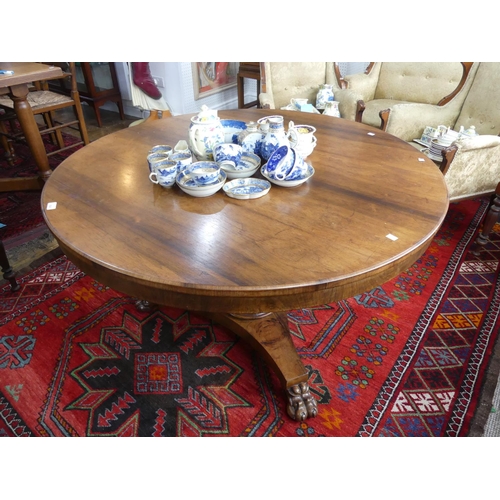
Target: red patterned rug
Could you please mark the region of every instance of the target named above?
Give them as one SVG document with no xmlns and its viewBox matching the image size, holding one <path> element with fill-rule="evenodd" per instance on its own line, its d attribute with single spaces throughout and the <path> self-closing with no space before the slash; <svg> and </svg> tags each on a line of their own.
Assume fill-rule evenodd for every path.
<svg viewBox="0 0 500 500">
<path fill-rule="evenodd" d="M 288 316 L 293 341 L 309 373 L 309 384 L 318 404 L 319 416 L 301 423 L 287 418 L 283 389 L 263 360 L 231 333 L 199 315 L 168 307 L 146 313 L 136 310 L 133 298 L 119 294 L 83 274 L 62 255 L 19 279 L 22 290 L 12 294 L 6 284 L 0 291 L 0 435 L 15 436 L 467 436 L 499 325 L 500 291 L 498 277 L 500 234 L 495 233 L 480 259 L 469 253 L 487 206 L 486 199 L 451 204 L 445 223 L 422 258 L 397 278 L 365 293 L 346 300 L 309 309 L 291 311 Z"/>
</svg>

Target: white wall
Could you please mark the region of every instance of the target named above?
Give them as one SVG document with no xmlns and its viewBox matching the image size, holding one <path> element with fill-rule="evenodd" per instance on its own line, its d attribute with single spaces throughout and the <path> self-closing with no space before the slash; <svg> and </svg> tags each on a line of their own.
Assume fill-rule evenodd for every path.
<svg viewBox="0 0 500 500">
<path fill-rule="evenodd" d="M 212 109 L 236 109 L 238 105 L 237 91 L 236 86 L 213 95 L 196 100 L 194 98 L 194 92 L 191 62 L 150 62 L 151 76 L 163 78 L 164 86 L 159 88 L 171 110 L 172 114 L 176 115 L 181 114 L 196 113 L 204 103 Z M 132 105 L 129 85 L 128 64 L 124 62 L 116 62 L 116 67 L 126 115 L 142 118 L 144 114 L 137 108 Z M 360 62 L 351 62 L 349 63 L 340 63 L 340 68 L 343 75 L 363 72 L 368 63 Z M 246 78 L 244 83 L 245 95 L 245 103 L 257 99 L 257 81 Z M 116 106 L 111 103 L 103 107 L 116 111 Z"/>
</svg>

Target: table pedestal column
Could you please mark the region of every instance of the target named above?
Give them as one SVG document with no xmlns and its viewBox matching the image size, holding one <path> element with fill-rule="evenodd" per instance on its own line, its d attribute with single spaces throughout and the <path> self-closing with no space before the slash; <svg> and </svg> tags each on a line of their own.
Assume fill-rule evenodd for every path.
<svg viewBox="0 0 500 500">
<path fill-rule="evenodd" d="M 261 354 L 278 376 L 286 392 L 288 401 L 287 412 L 290 418 L 300 421 L 317 416 L 317 403 L 310 392 L 308 382 L 308 373 L 300 359 L 290 336 L 286 312 L 249 315 L 243 315 L 215 313 L 202 313 L 214 321 L 226 327 L 248 343 Z"/>
</svg>

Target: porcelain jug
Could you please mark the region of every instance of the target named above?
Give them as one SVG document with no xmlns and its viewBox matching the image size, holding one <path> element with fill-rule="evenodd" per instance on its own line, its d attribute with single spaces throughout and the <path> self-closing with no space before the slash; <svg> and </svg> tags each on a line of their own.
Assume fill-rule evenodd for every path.
<svg viewBox="0 0 500 500">
<path fill-rule="evenodd" d="M 340 117 L 339 104 L 339 102 L 335 101 L 329 101 L 325 103 L 323 114 L 324 115 L 338 117 Z"/>
<path fill-rule="evenodd" d="M 198 160 L 213 160 L 213 150 L 216 144 L 224 142 L 224 130 L 216 110 L 211 110 L 205 105 L 203 105 L 199 114 L 191 118 L 188 137 L 189 147 Z"/>
<path fill-rule="evenodd" d="M 474 137 L 480 134 L 476 133 L 475 126 L 471 126 L 467 129 L 465 131 L 463 126 L 462 125 L 459 132 L 461 136 L 470 137 Z"/>
<path fill-rule="evenodd" d="M 284 120 L 282 116 L 273 116 L 268 118 L 267 123 L 269 125 L 269 129 L 262 141 L 261 146 L 260 155 L 264 161 L 268 160 L 275 150 L 282 146 L 294 147 L 296 144 L 296 133 L 286 134 L 284 127 Z"/>
<path fill-rule="evenodd" d="M 321 84 L 317 95 L 316 104 L 316 109 L 320 110 L 321 109 L 325 109 L 325 104 L 330 101 L 334 100 L 333 86 L 330 84 Z"/>
</svg>

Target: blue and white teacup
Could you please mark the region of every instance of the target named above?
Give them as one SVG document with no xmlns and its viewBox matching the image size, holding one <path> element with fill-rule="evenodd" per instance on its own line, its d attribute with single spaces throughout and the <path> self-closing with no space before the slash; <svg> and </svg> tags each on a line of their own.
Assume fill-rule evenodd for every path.
<svg viewBox="0 0 500 500">
<path fill-rule="evenodd" d="M 220 171 L 220 167 L 218 163 L 211 161 L 200 161 L 192 163 L 192 164 L 184 171 L 189 174 L 196 184 L 201 185 L 207 185 L 215 182 L 219 179 Z"/>
<path fill-rule="evenodd" d="M 163 187 L 170 187 L 174 185 L 177 174 L 177 162 L 170 160 L 164 160 L 163 162 L 159 162 L 153 166 L 153 170 L 150 172 L 149 177 L 150 181 Z"/>
<path fill-rule="evenodd" d="M 182 172 L 185 168 L 192 164 L 192 155 L 190 151 L 186 152 L 182 152 L 176 153 L 175 152 L 171 155 L 169 159 L 177 162 L 178 172 L 178 173 Z"/>
<path fill-rule="evenodd" d="M 296 180 L 301 178 L 306 175 L 308 169 L 308 165 L 300 154 L 296 153 L 294 165 L 288 174 L 285 178 L 285 180 Z"/>
<path fill-rule="evenodd" d="M 218 143 L 214 148 L 214 158 L 217 163 L 221 166 L 229 167 L 234 169 L 240 162 L 243 151 L 241 145 L 230 143 Z"/>
<path fill-rule="evenodd" d="M 267 175 L 271 178 L 283 181 L 293 168 L 296 156 L 295 150 L 285 145 L 278 148 L 272 153 L 267 162 Z"/>
<path fill-rule="evenodd" d="M 153 153 L 162 154 L 168 156 L 171 154 L 173 150 L 172 146 L 168 145 L 158 145 L 154 146 L 150 149 L 149 154 L 155 154 Z"/>
</svg>

